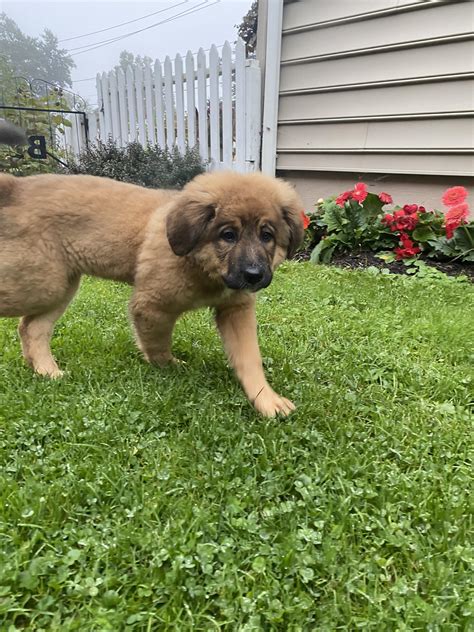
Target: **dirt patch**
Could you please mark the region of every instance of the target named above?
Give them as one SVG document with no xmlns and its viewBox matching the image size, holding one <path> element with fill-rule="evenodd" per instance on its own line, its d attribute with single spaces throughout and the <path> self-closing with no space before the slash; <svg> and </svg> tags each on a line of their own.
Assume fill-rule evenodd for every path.
<svg viewBox="0 0 474 632">
<path fill-rule="evenodd" d="M 380 259 L 371 251 L 362 251 L 358 252 L 334 254 L 330 265 L 348 269 L 363 269 L 371 266 L 375 267 L 388 269 L 391 273 L 400 274 L 407 274 L 407 267 L 401 262 L 397 262 L 387 263 Z M 439 270 L 450 276 L 466 275 L 470 281 L 474 283 L 474 264 L 466 262 L 446 262 L 423 258 L 423 260 L 426 264 Z M 311 251 L 301 251 L 295 257 L 296 260 L 303 261 L 309 260 Z"/>
</svg>

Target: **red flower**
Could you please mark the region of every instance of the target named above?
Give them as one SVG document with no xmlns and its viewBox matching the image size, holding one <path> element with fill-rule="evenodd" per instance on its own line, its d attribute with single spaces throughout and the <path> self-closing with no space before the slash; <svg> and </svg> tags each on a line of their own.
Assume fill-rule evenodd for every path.
<svg viewBox="0 0 474 632">
<path fill-rule="evenodd" d="M 341 207 L 344 207 L 345 202 L 352 197 L 352 191 L 345 191 L 345 192 L 339 195 L 336 199 L 336 204 Z"/>
<path fill-rule="evenodd" d="M 303 225 L 305 231 L 308 227 L 310 223 L 310 219 L 303 210 L 302 212 L 301 210 L 301 217 L 303 224 Z"/>
<path fill-rule="evenodd" d="M 396 259 L 398 260 L 415 256 L 422 250 L 419 247 L 414 245 L 414 243 L 407 234 L 401 233 L 400 237 L 401 247 L 395 248 L 394 251 L 396 255 Z"/>
<path fill-rule="evenodd" d="M 406 205 L 403 209 L 396 210 L 393 214 L 386 214 L 382 221 L 389 227 L 392 232 L 399 231 L 411 231 L 415 228 L 419 221 L 419 218 L 416 209 L 420 208 L 416 205 Z"/>
<path fill-rule="evenodd" d="M 446 235 L 448 239 L 452 238 L 455 230 L 463 223 L 467 222 L 469 214 L 469 207 L 467 203 L 463 203 L 456 206 L 452 206 L 445 214 L 445 225 Z M 461 186 L 456 188 L 462 188 Z"/>
<path fill-rule="evenodd" d="M 391 204 L 393 203 L 393 199 L 392 198 L 389 194 L 382 192 L 381 192 L 378 197 L 383 204 Z"/>
<path fill-rule="evenodd" d="M 354 189 L 352 193 L 352 198 L 362 204 L 366 198 L 368 194 L 367 189 L 367 185 L 363 183 L 357 183 L 354 187 Z"/>
<path fill-rule="evenodd" d="M 458 205 L 463 203 L 466 199 L 467 195 L 467 191 L 464 187 L 460 186 L 455 186 L 447 189 L 442 197 L 442 200 L 445 205 L 449 207 Z"/>
</svg>

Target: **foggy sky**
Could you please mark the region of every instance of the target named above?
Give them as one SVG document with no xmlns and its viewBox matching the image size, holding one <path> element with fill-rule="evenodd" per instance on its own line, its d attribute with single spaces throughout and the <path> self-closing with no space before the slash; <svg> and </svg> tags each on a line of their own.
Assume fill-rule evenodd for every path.
<svg viewBox="0 0 474 632">
<path fill-rule="evenodd" d="M 95 77 L 96 73 L 110 70 L 118 61 L 120 52 L 125 49 L 135 54 L 148 55 L 154 60 L 159 57 L 162 62 L 166 55 L 184 54 L 189 50 L 195 53 L 200 47 L 207 49 L 213 44 L 220 45 L 227 39 L 232 42 L 236 37 L 235 24 L 239 23 L 249 8 L 252 0 L 222 0 L 218 3 L 192 14 L 91 51 L 80 54 L 75 51 L 70 52 L 77 66 L 72 72 L 73 90 L 88 100 L 90 104 L 96 104 L 95 80 L 77 81 Z M 190 0 L 185 4 L 176 5 L 184 0 L 131 1 L 99 0 L 94 2 L 77 0 L 58 0 L 53 2 L 41 0 L 4 0 L 0 5 L 0 9 L 15 21 L 25 34 L 38 36 L 45 28 L 49 28 L 60 40 L 102 29 L 169 7 L 170 10 L 118 28 L 87 37 L 60 43 L 62 47 L 69 49 L 107 40 L 145 27 L 197 6 L 204 0 Z M 208 0 L 209 5 L 216 0 Z"/>
</svg>

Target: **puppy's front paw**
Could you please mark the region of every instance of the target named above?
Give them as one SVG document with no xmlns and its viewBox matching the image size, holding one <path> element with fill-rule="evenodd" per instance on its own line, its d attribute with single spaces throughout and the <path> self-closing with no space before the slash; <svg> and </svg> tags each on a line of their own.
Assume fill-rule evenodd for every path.
<svg viewBox="0 0 474 632">
<path fill-rule="evenodd" d="M 177 365 L 182 363 L 177 359 L 169 352 L 159 353 L 148 353 L 144 350 L 144 356 L 147 362 L 153 364 L 162 368 L 171 365 Z"/>
<path fill-rule="evenodd" d="M 254 406 L 263 416 L 270 417 L 274 417 L 277 415 L 288 416 L 292 411 L 296 409 L 295 405 L 289 400 L 279 395 L 268 386 L 259 393 L 253 401 Z"/>
<path fill-rule="evenodd" d="M 48 363 L 44 363 L 46 364 L 41 364 L 34 366 L 34 370 L 37 376 L 46 377 L 52 379 L 58 379 L 63 377 L 64 373 L 58 367 L 54 362 L 54 364 Z"/>
</svg>

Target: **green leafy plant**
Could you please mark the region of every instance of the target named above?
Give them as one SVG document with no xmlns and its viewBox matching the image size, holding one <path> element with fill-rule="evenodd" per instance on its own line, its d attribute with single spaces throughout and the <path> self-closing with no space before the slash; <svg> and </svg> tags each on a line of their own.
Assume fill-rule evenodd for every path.
<svg viewBox="0 0 474 632">
<path fill-rule="evenodd" d="M 106 143 L 100 142 L 91 146 L 82 152 L 76 162 L 70 166 L 73 173 L 103 176 L 152 188 L 180 188 L 197 175 L 205 171 L 205 165 L 197 148 L 188 149 L 182 155 L 176 147 L 171 151 L 155 145 L 142 146 L 138 141 L 130 143 L 124 147 L 119 147 L 116 141 L 109 139 Z"/>
<path fill-rule="evenodd" d="M 386 262 L 401 260 L 407 265 L 412 265 L 420 255 L 474 262 L 474 223 L 469 221 L 469 208 L 466 202 L 467 192 L 463 187 L 452 187 L 443 194 L 443 203 L 449 208 L 445 213 L 414 204 L 407 204 L 402 207 L 396 206 L 392 213 L 382 213 L 384 205 L 392 203 L 391 195 L 383 192 L 377 195 L 368 192 L 365 183 L 357 183 L 353 190 L 344 192 L 338 196 L 319 200 L 314 212 L 310 214 L 306 234 L 306 247 L 312 251 L 311 261 L 315 263 L 329 263 L 334 253 L 368 250 L 379 252 L 379 257 Z"/>
<path fill-rule="evenodd" d="M 329 198 L 320 201 L 311 217 L 309 229 L 313 231 L 313 238 L 318 241 L 312 252 L 311 259 L 314 263 L 329 263 L 335 251 L 349 251 L 367 248 L 375 250 L 393 246 L 394 240 L 391 231 L 382 224 L 380 217 L 383 206 L 392 201 L 389 195 L 383 193 L 379 195 L 367 192 L 365 184 L 360 183 L 351 191 L 346 192 L 335 198 Z"/>
<path fill-rule="evenodd" d="M 432 252 L 427 255 L 433 258 L 438 258 L 442 257 L 454 260 L 459 260 L 469 262 L 474 262 L 474 222 L 470 222 L 455 229 L 452 238 L 448 240 L 447 236 L 442 236 L 428 241 L 429 245 L 433 248 Z"/>
</svg>

